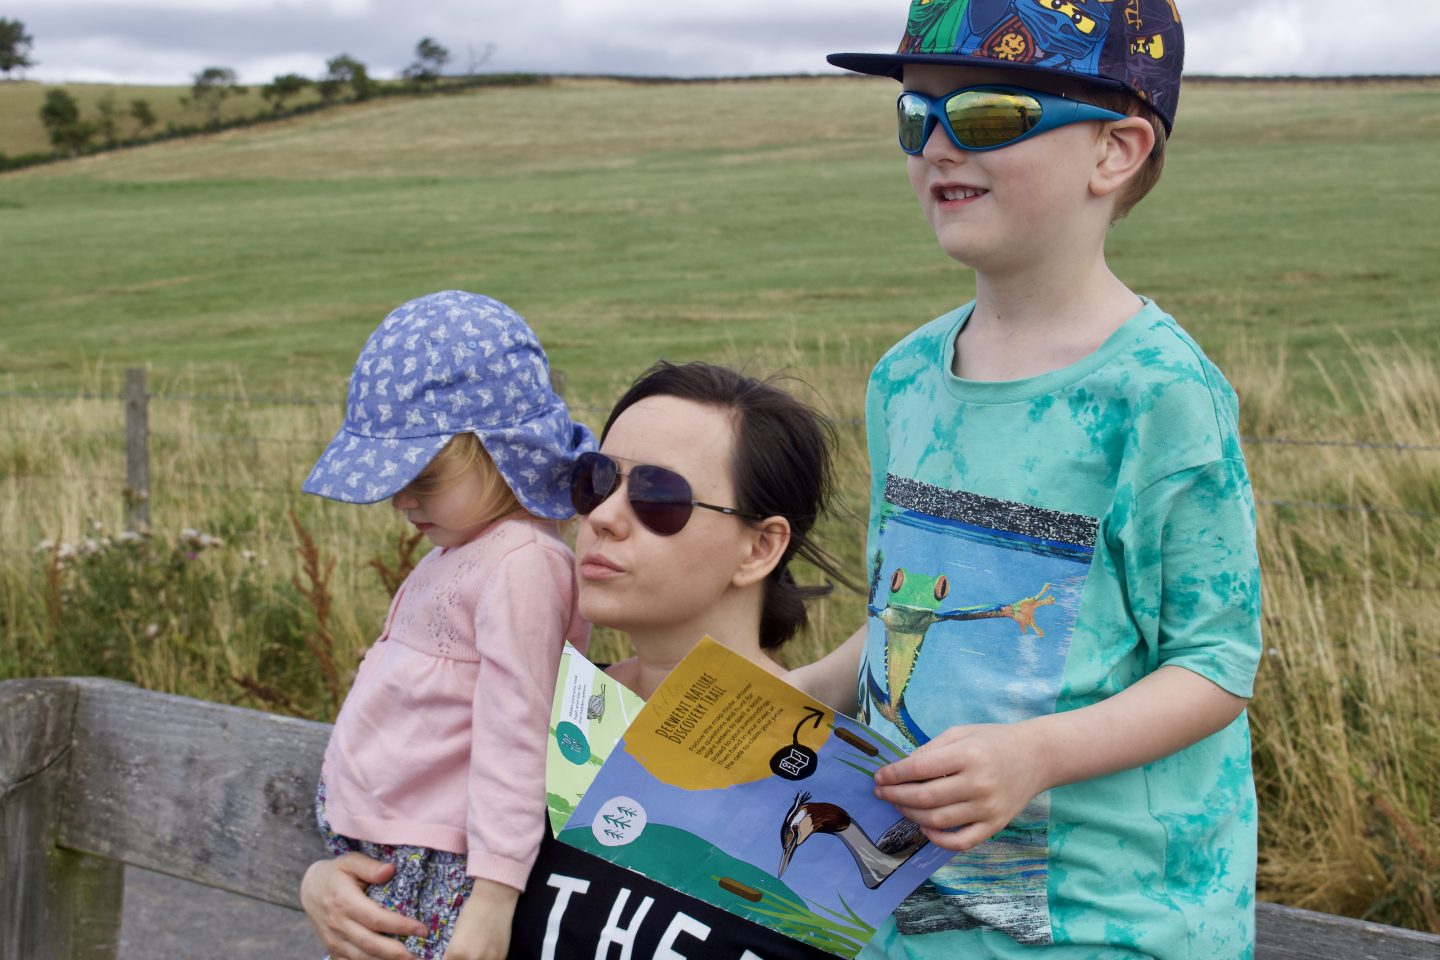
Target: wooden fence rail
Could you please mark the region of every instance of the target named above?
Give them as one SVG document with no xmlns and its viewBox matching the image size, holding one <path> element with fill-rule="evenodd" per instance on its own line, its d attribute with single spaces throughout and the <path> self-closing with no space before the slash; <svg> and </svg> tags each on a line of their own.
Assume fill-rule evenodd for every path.
<svg viewBox="0 0 1440 960">
<path fill-rule="evenodd" d="M 0 683 L 0 960 L 115 960 L 121 913 L 123 865 L 129 864 L 298 910 L 298 882 L 309 863 L 326 855 L 313 823 L 312 798 L 329 726 L 145 690 L 117 681 L 81 678 L 17 680 Z M 1257 960 L 1295 960 L 1315 957 L 1354 960 L 1434 960 L 1440 956 L 1440 936 L 1267 904 L 1259 904 Z"/>
</svg>

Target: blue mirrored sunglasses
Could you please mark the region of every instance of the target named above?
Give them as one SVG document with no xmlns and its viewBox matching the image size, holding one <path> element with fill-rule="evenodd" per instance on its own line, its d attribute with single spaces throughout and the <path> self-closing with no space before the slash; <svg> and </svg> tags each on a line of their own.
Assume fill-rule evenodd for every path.
<svg viewBox="0 0 1440 960">
<path fill-rule="evenodd" d="M 1018 87 L 987 85 L 961 88 L 936 98 L 912 90 L 903 92 L 897 102 L 899 141 L 902 150 L 911 155 L 921 154 L 936 124 L 940 125 L 957 148 L 967 151 L 983 151 L 997 149 L 1062 126 L 1078 122 L 1126 119 L 1126 115 L 1060 96 Z"/>
</svg>

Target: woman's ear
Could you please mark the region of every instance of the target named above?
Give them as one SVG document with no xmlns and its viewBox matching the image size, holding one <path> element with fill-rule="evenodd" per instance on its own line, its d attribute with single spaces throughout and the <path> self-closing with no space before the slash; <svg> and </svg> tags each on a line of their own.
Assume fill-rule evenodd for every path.
<svg viewBox="0 0 1440 960">
<path fill-rule="evenodd" d="M 1156 135 L 1150 123 L 1143 118 L 1131 116 L 1121 120 L 1103 122 L 1098 144 L 1103 150 L 1091 179 L 1091 190 L 1096 196 L 1105 197 L 1115 193 L 1136 174 L 1149 157 L 1154 147 Z"/>
<path fill-rule="evenodd" d="M 749 528 L 748 550 L 732 578 L 732 585 L 739 587 L 745 587 L 764 580 L 780 562 L 790 542 L 791 532 L 789 521 L 782 516 L 772 516 L 758 522 L 756 526 Z"/>
</svg>

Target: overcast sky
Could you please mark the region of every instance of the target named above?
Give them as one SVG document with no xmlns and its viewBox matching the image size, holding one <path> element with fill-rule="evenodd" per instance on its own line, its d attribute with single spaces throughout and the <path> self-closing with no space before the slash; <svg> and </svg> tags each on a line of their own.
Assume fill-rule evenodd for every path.
<svg viewBox="0 0 1440 960">
<path fill-rule="evenodd" d="M 263 82 L 282 72 L 319 76 L 328 58 L 345 51 L 368 65 L 373 77 L 395 76 L 412 58 L 416 41 L 430 35 L 452 52 L 451 72 L 458 72 L 493 48 L 485 70 L 690 76 L 828 72 L 827 51 L 890 51 L 902 33 L 907 5 L 899 0 L 585 0 L 0 0 L 0 17 L 21 20 L 34 39 L 30 80 L 186 84 L 197 71 L 212 65 L 234 68 L 245 82 Z M 1178 0 L 1186 24 L 1187 72 L 1222 74 L 1440 73 L 1440 4 L 1432 0 Z"/>
</svg>

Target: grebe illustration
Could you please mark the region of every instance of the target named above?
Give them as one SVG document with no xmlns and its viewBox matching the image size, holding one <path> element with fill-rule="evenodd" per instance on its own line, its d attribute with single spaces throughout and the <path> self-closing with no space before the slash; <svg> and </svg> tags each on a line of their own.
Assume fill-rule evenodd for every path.
<svg viewBox="0 0 1440 960">
<path fill-rule="evenodd" d="M 833 835 L 842 842 L 854 858 L 866 888 L 875 889 L 929 842 L 917 823 L 903 817 L 883 832 L 877 841 L 872 841 L 862 827 L 856 823 L 844 809 L 832 803 L 812 801 L 810 792 L 797 795 L 785 816 L 781 828 L 782 858 L 776 876 L 782 875 L 799 845 L 816 834 Z"/>
</svg>

